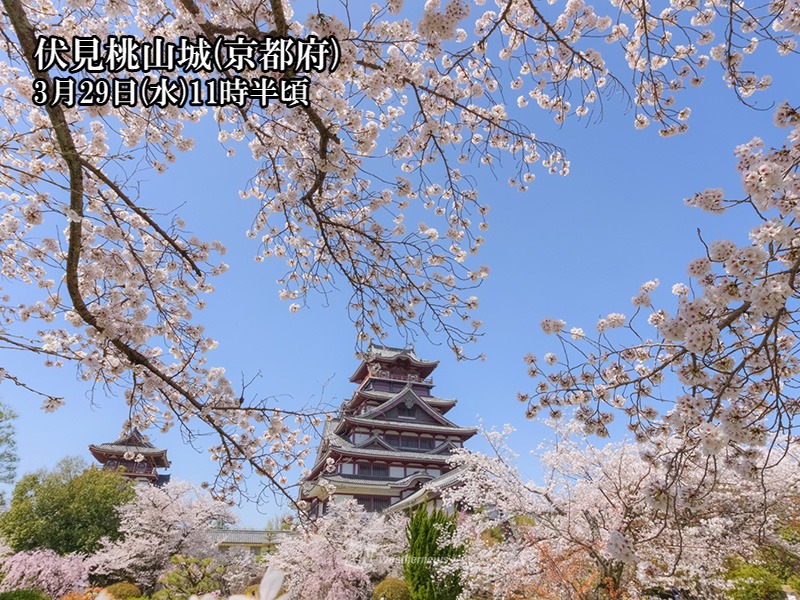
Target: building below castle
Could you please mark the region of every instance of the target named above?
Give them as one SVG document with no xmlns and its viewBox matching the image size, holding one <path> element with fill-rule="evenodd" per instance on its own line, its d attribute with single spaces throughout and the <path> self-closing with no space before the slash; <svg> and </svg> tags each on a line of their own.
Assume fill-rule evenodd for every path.
<svg viewBox="0 0 800 600">
<path fill-rule="evenodd" d="M 439 362 L 419 359 L 412 348 L 407 349 L 370 345 L 365 357 L 350 380 L 358 386 L 351 399 L 343 404 L 337 416 L 326 422 L 316 460 L 301 488 L 300 500 L 305 501 L 312 517 L 324 514 L 331 499 L 326 483 L 336 486 L 332 498 L 355 499 L 369 511 L 380 511 L 418 496 L 422 486 L 445 477 L 451 469 L 447 463 L 449 455 L 477 432 L 476 428 L 458 426 L 444 416 L 456 405 L 456 400 L 434 396 L 432 392 L 434 385 L 430 376 Z"/>
</svg>

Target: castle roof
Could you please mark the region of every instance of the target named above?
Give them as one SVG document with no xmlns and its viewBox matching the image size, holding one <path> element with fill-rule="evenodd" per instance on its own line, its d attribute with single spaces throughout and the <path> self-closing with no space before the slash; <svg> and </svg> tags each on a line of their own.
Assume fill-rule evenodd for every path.
<svg viewBox="0 0 800 600">
<path fill-rule="evenodd" d="M 337 434 L 346 431 L 345 423 L 355 426 L 372 427 L 383 429 L 403 430 L 436 433 L 441 433 L 471 436 L 478 432 L 476 427 L 461 427 L 453 425 L 446 425 L 423 423 L 419 423 L 411 421 L 400 423 L 396 421 L 384 420 L 379 417 L 367 418 L 345 415 L 341 420 L 336 429 Z"/>
<path fill-rule="evenodd" d="M 401 361 L 406 361 L 410 364 L 418 368 L 422 377 L 427 377 L 438 365 L 440 361 L 426 361 L 416 356 L 413 347 L 407 348 L 398 348 L 386 346 L 370 344 L 365 357 L 352 376 L 351 375 L 350 381 L 358 383 L 364 379 L 368 374 L 368 365 L 375 362 L 386 363 L 395 363 Z"/>
<path fill-rule="evenodd" d="M 388 513 L 398 513 L 423 503 L 429 499 L 439 497 L 442 490 L 461 484 L 465 471 L 465 467 L 459 467 L 429 481 L 414 493 L 390 506 L 386 511 Z"/>
<path fill-rule="evenodd" d="M 166 450 L 157 449 L 137 428 L 133 428 L 128 434 L 121 434 L 117 440 L 97 445 L 90 445 L 89 449 L 91 453 L 99 462 L 104 463 L 111 458 L 122 456 L 130 452 L 135 456 L 140 454 L 155 466 L 165 468 L 170 466 Z"/>
</svg>

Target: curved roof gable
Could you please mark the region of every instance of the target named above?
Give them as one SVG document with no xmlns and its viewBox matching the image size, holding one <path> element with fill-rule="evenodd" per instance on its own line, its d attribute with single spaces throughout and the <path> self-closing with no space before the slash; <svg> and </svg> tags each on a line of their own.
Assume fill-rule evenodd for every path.
<svg viewBox="0 0 800 600">
<path fill-rule="evenodd" d="M 170 462 L 167 458 L 167 450 L 158 449 L 135 427 L 130 433 L 121 435 L 117 440 L 97 445 L 90 445 L 89 449 L 91 453 L 98 461 L 102 463 L 110 456 L 123 455 L 128 452 L 135 454 L 140 454 L 153 460 L 155 465 L 164 468 L 170 467 Z"/>
<path fill-rule="evenodd" d="M 405 360 L 416 367 L 420 369 L 422 377 L 427 377 L 438 365 L 440 361 L 428 361 L 418 358 L 414 351 L 413 346 L 409 348 L 399 348 L 370 344 L 364 358 L 350 379 L 350 381 L 358 383 L 364 379 L 368 374 L 368 365 L 373 362 L 388 363 L 394 363 L 400 360 Z"/>
<path fill-rule="evenodd" d="M 399 404 L 404 403 L 408 406 L 415 405 L 420 407 L 424 412 L 432 417 L 437 422 L 447 427 L 458 427 L 454 423 L 450 421 L 433 409 L 414 391 L 409 384 L 404 389 L 397 394 L 393 399 L 389 400 L 365 413 L 358 416 L 363 419 L 374 419 L 388 411 Z"/>
</svg>

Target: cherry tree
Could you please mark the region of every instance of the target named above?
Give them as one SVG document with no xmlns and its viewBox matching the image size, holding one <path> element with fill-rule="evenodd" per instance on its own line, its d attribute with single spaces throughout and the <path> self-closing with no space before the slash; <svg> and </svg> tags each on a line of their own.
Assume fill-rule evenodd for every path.
<svg viewBox="0 0 800 600">
<path fill-rule="evenodd" d="M 692 480 L 684 480 L 677 496 L 658 493 L 663 476 L 658 467 L 640 457 L 636 443 L 617 443 L 598 449 L 581 438 L 562 437 L 534 455 L 546 466 L 541 483 L 527 482 L 519 475 L 513 454 L 504 443 L 510 429 L 487 434 L 493 453 L 486 455 L 459 450 L 452 462 L 463 470 L 462 486 L 443 490 L 446 501 L 468 509 L 455 535 L 466 548 L 462 569 L 467 574 L 465 584 L 499 598 L 509 597 L 523 586 L 578 598 L 615 598 L 622 592 L 638 599 L 646 590 L 678 588 L 704 598 L 723 597 L 727 584 L 721 576 L 730 557 L 756 561 L 758 549 L 770 544 L 798 554 L 800 546 L 780 536 L 782 528 L 799 517 L 800 458 L 792 454 L 758 480 L 743 479 L 732 469 L 720 469 L 715 480 L 695 470 Z M 501 577 L 511 569 L 517 575 L 511 580 Z"/>
<path fill-rule="evenodd" d="M 4 556 L 0 560 L 0 591 L 5 592 L 23 589 L 33 589 L 40 590 L 50 598 L 59 598 L 71 591 L 83 591 L 88 584 L 89 564 L 84 556 L 75 554 L 61 556 L 49 549 L 38 549 Z"/>
<path fill-rule="evenodd" d="M 472 257 L 483 244 L 489 206 L 481 201 L 465 163 L 494 168 L 503 158 L 512 165 L 511 187 L 526 190 L 537 166 L 566 175 L 570 165 L 557 145 L 538 139 L 519 115 L 538 106 L 558 121 L 591 117 L 606 94 L 619 92 L 633 104 L 637 128 L 654 122 L 665 137 L 684 131 L 691 109 L 678 103 L 683 88 L 702 84 L 709 65 L 719 65 L 725 81 L 743 101 L 770 84 L 769 76 L 751 72 L 744 58 L 762 46 L 793 55 L 800 22 L 796 0 L 745 6 L 735 3 L 675 0 L 663 8 L 621 0 L 595 6 L 580 0 L 542 4 L 524 0 L 427 1 L 424 6 L 391 0 L 385 7 L 348 2 L 305 16 L 302 3 L 280 0 L 217 3 L 204 0 L 63 0 L 3 0 L 0 126 L 0 254 L 7 293 L 0 298 L 2 348 L 40 355 L 48 365 L 75 364 L 83 379 L 126 396 L 133 426 L 208 430 L 216 436 L 210 450 L 220 467 L 213 486 L 218 493 L 244 492 L 247 473 L 263 475 L 273 489 L 285 489 L 285 470 L 306 458 L 304 423 L 314 425 L 315 415 L 264 401 L 247 401 L 208 354 L 216 345 L 198 317 L 224 265 L 222 244 L 189 235 L 185 217 L 165 217 L 149 207 L 159 204 L 137 192 L 144 172 L 165 172 L 178 154 L 195 147 L 186 125 L 211 118 L 231 156 L 237 143 L 246 144 L 257 165 L 241 196 L 253 202 L 254 222 L 247 235 L 260 244 L 258 258 L 283 260 L 287 269 L 278 294 L 298 311 L 310 294 L 345 286 L 353 292 L 348 306 L 361 343 L 399 327 L 408 336 L 436 330 L 461 358 L 480 330 L 473 290 L 490 272 Z M 147 87 L 155 77 L 176 75 L 165 67 L 144 75 L 135 65 L 112 65 L 114 51 L 90 70 L 78 51 L 73 57 L 56 41 L 95 37 L 102 41 L 119 34 L 146 40 L 217 40 L 297 38 L 335 41 L 335 55 L 308 73 L 311 91 L 293 107 L 249 98 L 240 103 L 209 108 L 163 101 L 149 105 L 68 106 L 40 95 L 62 74 L 92 81 L 116 77 Z M 240 79 L 249 87 L 264 71 L 227 60 L 211 66 L 198 80 Z M 4 369 L 3 378 L 43 395 L 45 409 L 55 409 L 63 400 Z M 294 63 L 275 72 L 276 80 L 293 79 L 302 70 Z M 407 226 L 405 215 L 430 214 L 418 226 Z"/>
<path fill-rule="evenodd" d="M 137 486 L 135 499 L 119 508 L 121 539 L 115 541 L 105 540 L 100 550 L 90 558 L 93 574 L 132 581 L 148 589 L 152 588 L 159 576 L 168 568 L 171 557 L 178 554 L 203 558 L 217 554 L 208 532 L 211 526 L 234 523 L 234 519 L 226 503 L 213 499 L 187 482 L 172 481 L 160 487 L 150 486 Z"/>
<path fill-rule="evenodd" d="M 295 535 L 284 539 L 279 546 L 277 554 L 270 558 L 270 566 L 276 566 L 286 574 L 285 588 L 291 596 L 300 600 L 362 600 L 370 597 L 373 585 L 385 577 L 402 575 L 402 554 L 405 549 L 405 517 L 398 515 L 385 516 L 367 512 L 354 500 L 334 501 L 325 515 L 314 522 L 297 523 Z"/>
<path fill-rule="evenodd" d="M 800 232 L 797 222 L 800 181 L 797 171 L 800 160 L 800 113 L 786 102 L 775 111 L 775 124 L 790 130 L 784 147 L 767 149 L 758 137 L 734 149 L 745 197 L 727 200 L 722 189 L 707 189 L 686 200 L 686 204 L 716 214 L 735 209 L 751 211 L 755 225 L 749 232 L 749 242 L 740 245 L 729 240 L 703 241 L 702 254 L 687 266 L 688 281 L 671 287 L 676 300 L 663 308 L 655 297 L 658 280 L 646 282 L 631 299 L 633 314 L 614 313 L 600 319 L 591 334 L 551 317 L 541 322 L 544 332 L 558 336 L 560 351 L 546 354 L 542 361 L 532 354 L 524 357 L 536 382 L 533 392 L 518 396 L 528 404 L 528 417 L 541 413 L 560 419 L 565 410 L 581 424 L 584 433 L 607 437 L 614 416 L 623 416 L 637 441 L 647 445 L 647 459 L 653 463 L 669 462 L 662 484 L 666 492 L 694 471 L 713 472 L 725 466 L 748 478 L 780 461 L 796 443 L 796 419 L 800 413 L 797 309 Z"/>
</svg>

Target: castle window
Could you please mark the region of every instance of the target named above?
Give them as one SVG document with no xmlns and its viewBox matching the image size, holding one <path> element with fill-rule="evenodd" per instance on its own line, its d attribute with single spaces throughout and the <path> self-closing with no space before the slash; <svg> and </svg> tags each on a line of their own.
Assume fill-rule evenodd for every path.
<svg viewBox="0 0 800 600">
<path fill-rule="evenodd" d="M 385 438 L 386 443 L 394 447 L 399 447 L 400 443 L 400 439 L 398 435 L 390 434 L 386 434 L 384 440 Z"/>
<path fill-rule="evenodd" d="M 369 512 L 377 512 L 389 507 L 391 503 L 391 499 L 389 497 L 373 496 L 361 496 L 356 498 L 357 502 Z"/>
<path fill-rule="evenodd" d="M 401 448 L 410 449 L 415 449 L 419 448 L 419 438 L 415 437 L 407 436 L 400 436 L 400 444 Z"/>
<path fill-rule="evenodd" d="M 398 407 L 398 417 L 409 418 L 416 418 L 416 404 L 409 407 L 401 403 Z"/>
<path fill-rule="evenodd" d="M 419 443 L 420 450 L 421 449 L 427 449 L 425 450 L 433 449 L 434 445 L 434 440 L 431 438 L 420 438 Z"/>
<path fill-rule="evenodd" d="M 388 466 L 380 464 L 374 464 L 360 463 L 357 465 L 358 469 L 358 475 L 361 476 L 377 478 L 387 478 L 389 473 Z"/>
</svg>

